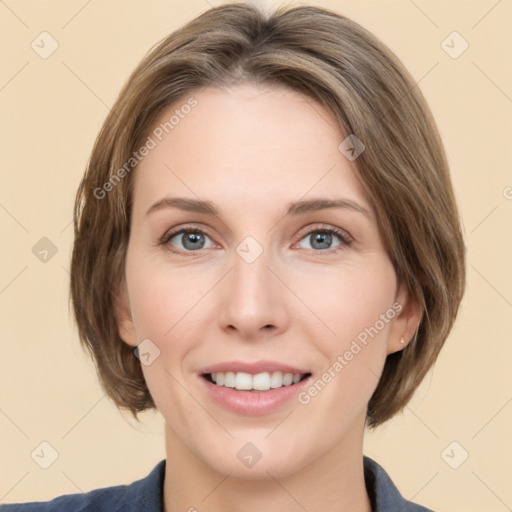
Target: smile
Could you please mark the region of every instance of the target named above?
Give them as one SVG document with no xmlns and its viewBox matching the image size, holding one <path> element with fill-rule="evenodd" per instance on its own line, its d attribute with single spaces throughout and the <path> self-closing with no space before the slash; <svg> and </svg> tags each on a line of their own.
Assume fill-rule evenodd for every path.
<svg viewBox="0 0 512 512">
<path fill-rule="evenodd" d="M 209 398 L 221 408 L 240 415 L 255 416 L 270 414 L 296 403 L 297 395 L 309 385 L 313 378 L 311 373 L 300 367 L 290 365 L 276 361 L 266 361 L 249 362 L 227 361 L 203 368 L 197 373 L 201 387 Z"/>
<path fill-rule="evenodd" d="M 218 386 L 248 391 L 264 391 L 293 385 L 310 375 L 309 373 L 303 374 L 298 373 L 294 374 L 290 373 L 284 373 L 280 371 L 264 372 L 253 375 L 245 372 L 218 372 L 203 375 L 206 379 Z"/>
</svg>

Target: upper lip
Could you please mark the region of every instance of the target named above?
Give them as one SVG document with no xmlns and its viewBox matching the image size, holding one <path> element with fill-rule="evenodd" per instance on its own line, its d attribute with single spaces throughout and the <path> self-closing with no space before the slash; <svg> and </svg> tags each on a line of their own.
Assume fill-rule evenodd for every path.
<svg viewBox="0 0 512 512">
<path fill-rule="evenodd" d="M 199 371 L 200 374 L 208 374 L 220 372 L 222 373 L 231 372 L 244 372 L 254 375 L 265 372 L 274 372 L 279 371 L 285 374 L 287 373 L 296 374 L 304 374 L 309 373 L 306 370 L 276 361 L 261 360 L 256 362 L 228 361 L 219 363 L 208 366 Z"/>
</svg>

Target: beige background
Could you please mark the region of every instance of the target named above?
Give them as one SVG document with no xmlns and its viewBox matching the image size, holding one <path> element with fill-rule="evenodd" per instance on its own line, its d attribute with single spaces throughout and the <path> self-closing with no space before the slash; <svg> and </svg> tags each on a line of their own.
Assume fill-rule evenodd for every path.
<svg viewBox="0 0 512 512">
<path fill-rule="evenodd" d="M 164 457 L 163 420 L 159 413 L 151 412 L 141 415 L 141 425 L 119 412 L 100 390 L 92 363 L 82 351 L 67 309 L 70 252 L 73 236 L 71 223 L 74 195 L 97 132 L 129 73 L 153 44 L 218 1 L 194 0 L 119 2 L 101 0 L 56 2 L 1 0 L 0 5 L 0 110 L 1 114 L 0 215 L 2 242 L 0 276 L 1 340 L 0 381 L 0 503 L 43 499 L 141 479 Z M 355 19 L 386 42 L 411 71 L 431 105 L 447 147 L 464 224 L 468 255 L 468 287 L 459 318 L 436 365 L 403 414 L 366 438 L 365 452 L 385 466 L 404 496 L 439 511 L 500 512 L 512 508 L 512 387 L 511 383 L 512 241 L 511 232 L 512 202 L 511 149 L 512 107 L 511 32 L 512 1 L 459 1 L 376 1 L 312 0 L 311 4 L 328 7 Z M 48 31 L 60 46 L 48 59 L 42 59 L 30 46 L 42 31 Z M 30 455 L 45 440 L 60 454 L 48 469 L 41 469 Z M 470 46 L 455 60 L 440 47 L 443 40 L 456 30 Z M 42 237 L 48 237 L 59 251 L 44 264 L 31 251 Z M 449 467 L 460 461 L 464 450 L 470 455 L 457 470 Z M 455 440 L 456 445 L 441 453 Z"/>
</svg>

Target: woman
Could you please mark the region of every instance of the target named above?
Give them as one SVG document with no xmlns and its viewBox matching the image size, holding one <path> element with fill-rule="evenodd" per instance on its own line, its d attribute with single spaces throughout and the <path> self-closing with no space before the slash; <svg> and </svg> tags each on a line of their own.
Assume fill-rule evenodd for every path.
<svg viewBox="0 0 512 512">
<path fill-rule="evenodd" d="M 6 505 L 1 510 L 139 510 L 172 512 L 182 510 L 422 511 L 428 509 L 405 500 L 381 466 L 363 455 L 364 427 L 376 428 L 402 410 L 438 355 L 452 327 L 465 287 L 464 242 L 444 151 L 433 118 L 415 83 L 392 52 L 355 22 L 328 10 L 311 7 L 280 8 L 268 15 L 247 4 L 228 4 L 209 10 L 163 40 L 140 63 L 121 92 L 98 137 L 77 196 L 71 276 L 71 297 L 82 343 L 94 358 L 102 386 L 117 405 L 134 413 L 156 407 L 165 418 L 166 456 L 147 477 L 131 484 L 60 497 L 45 503 Z"/>
</svg>

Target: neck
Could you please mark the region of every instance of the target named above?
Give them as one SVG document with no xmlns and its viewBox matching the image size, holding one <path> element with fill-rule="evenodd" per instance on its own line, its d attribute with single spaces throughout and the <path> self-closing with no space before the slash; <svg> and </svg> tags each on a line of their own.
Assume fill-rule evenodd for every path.
<svg viewBox="0 0 512 512">
<path fill-rule="evenodd" d="M 336 446 L 299 471 L 281 478 L 274 478 L 271 471 L 267 472 L 268 478 L 258 479 L 239 479 L 220 473 L 200 459 L 183 444 L 174 431 L 166 424 L 165 428 L 167 457 L 164 487 L 164 512 L 200 512 L 207 509 L 214 512 L 228 512 L 234 510 L 243 510 L 247 512 L 281 512 L 285 511 L 310 512 L 371 512 L 371 507 L 365 486 L 362 450 L 364 427 L 355 432 L 351 432 Z"/>
</svg>

